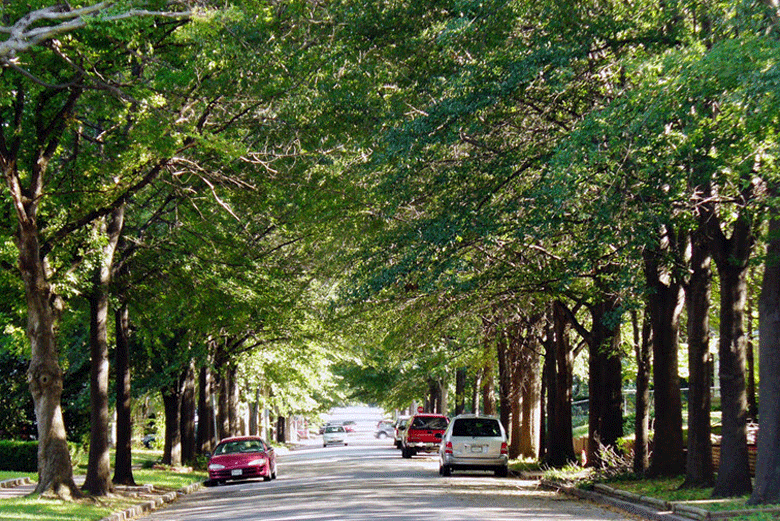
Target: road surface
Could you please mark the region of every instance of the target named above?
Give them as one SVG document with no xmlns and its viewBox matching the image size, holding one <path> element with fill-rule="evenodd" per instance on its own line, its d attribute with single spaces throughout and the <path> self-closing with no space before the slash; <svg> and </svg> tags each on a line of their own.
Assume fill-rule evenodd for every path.
<svg viewBox="0 0 780 521">
<path fill-rule="evenodd" d="M 438 476 L 438 462 L 434 456 L 419 456 L 405 460 L 389 440 L 375 440 L 369 433 L 358 431 L 349 441 L 349 446 L 323 448 L 316 438 L 305 447 L 280 457 L 278 464 L 278 479 L 270 482 L 248 481 L 201 489 L 142 519 L 146 521 L 207 521 L 211 520 L 254 521 L 258 520 L 297 521 L 336 521 L 393 520 L 435 521 L 516 520 L 551 521 L 571 520 L 590 521 L 638 519 L 621 512 L 614 512 L 585 501 L 578 501 L 536 487 L 536 482 L 497 477 L 484 472 L 456 473 L 446 478 Z"/>
</svg>

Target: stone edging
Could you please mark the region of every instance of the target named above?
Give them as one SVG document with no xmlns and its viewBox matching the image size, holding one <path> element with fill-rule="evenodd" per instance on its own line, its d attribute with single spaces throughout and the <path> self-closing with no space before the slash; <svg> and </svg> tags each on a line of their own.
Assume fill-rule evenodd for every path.
<svg viewBox="0 0 780 521">
<path fill-rule="evenodd" d="M 0 488 L 13 488 L 24 485 L 30 484 L 32 483 L 31 479 L 27 477 L 21 478 L 16 478 L 0 481 Z"/>
<path fill-rule="evenodd" d="M 197 491 L 201 486 L 202 482 L 196 482 L 174 492 L 171 492 L 151 500 L 133 506 L 121 512 L 114 513 L 101 519 L 100 521 L 125 521 L 148 513 L 157 509 L 166 504 L 171 503 L 181 496 Z"/>
<path fill-rule="evenodd" d="M 634 505 L 641 505 L 658 510 L 660 512 L 668 512 L 678 516 L 697 521 L 709 521 L 726 520 L 733 517 L 759 513 L 780 513 L 780 508 L 762 508 L 724 511 L 711 511 L 681 502 L 669 502 L 647 496 L 643 496 L 607 486 L 603 484 L 595 484 L 593 493 Z M 546 480 L 542 480 L 541 484 L 546 487 L 557 489 L 563 492 L 580 497 L 588 498 L 588 492 L 577 488 Z"/>
</svg>

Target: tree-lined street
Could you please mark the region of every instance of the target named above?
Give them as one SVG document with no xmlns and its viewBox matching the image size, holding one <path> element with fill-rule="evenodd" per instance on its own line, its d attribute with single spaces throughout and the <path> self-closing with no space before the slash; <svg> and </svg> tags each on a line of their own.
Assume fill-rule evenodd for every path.
<svg viewBox="0 0 780 521">
<path fill-rule="evenodd" d="M 434 456 L 419 456 L 406 461 L 388 440 L 374 440 L 370 434 L 355 434 L 347 447 L 321 448 L 316 440 L 280 458 L 278 479 L 271 482 L 237 482 L 205 489 L 184 497 L 170 506 L 139 521 L 204 521 L 222 519 L 241 521 L 269 520 L 278 521 L 328 520 L 351 521 L 413 519 L 417 521 L 457 521 L 534 519 L 540 521 L 571 519 L 582 521 L 627 520 L 633 517 L 621 512 L 613 512 L 584 501 L 578 501 L 538 488 L 538 482 L 494 477 L 492 473 L 466 472 L 446 478 L 438 476 L 438 462 Z"/>
</svg>

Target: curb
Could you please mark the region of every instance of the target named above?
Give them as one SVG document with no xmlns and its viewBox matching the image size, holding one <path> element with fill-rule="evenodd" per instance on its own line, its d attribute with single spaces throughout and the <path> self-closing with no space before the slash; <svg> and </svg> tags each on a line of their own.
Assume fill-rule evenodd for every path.
<svg viewBox="0 0 780 521">
<path fill-rule="evenodd" d="M 539 485 L 573 496 L 612 506 L 631 514 L 636 515 L 651 521 L 691 521 L 691 517 L 683 517 L 674 513 L 666 502 L 655 500 L 653 504 L 644 502 L 644 500 L 653 498 L 641 498 L 632 494 L 633 497 L 618 497 L 606 494 L 600 491 L 588 491 L 546 480 L 541 480 Z"/>
<path fill-rule="evenodd" d="M 125 521 L 143 515 L 147 514 L 165 505 L 173 502 L 181 496 L 192 493 L 200 489 L 202 485 L 202 482 L 197 482 L 176 491 L 168 493 L 164 495 L 140 504 L 132 506 L 125 510 L 120 512 L 114 513 L 101 519 L 100 521 Z"/>
</svg>

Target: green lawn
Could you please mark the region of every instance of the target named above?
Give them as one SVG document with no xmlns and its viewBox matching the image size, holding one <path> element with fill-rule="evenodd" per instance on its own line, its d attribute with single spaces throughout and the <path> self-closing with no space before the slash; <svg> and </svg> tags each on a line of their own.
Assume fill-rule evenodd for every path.
<svg viewBox="0 0 780 521">
<path fill-rule="evenodd" d="M 98 499 L 86 498 L 70 502 L 52 499 L 22 497 L 18 498 L 0 499 L 0 520 L 22 521 L 26 520 L 45 521 L 97 521 L 115 512 L 124 510 L 132 505 L 148 501 L 148 498 L 132 498 L 115 494 L 109 497 L 102 497 Z M 205 481 L 207 474 L 203 470 L 183 473 L 165 469 L 137 468 L 132 471 L 137 484 L 153 484 L 156 490 L 167 491 L 178 490 L 193 483 Z M 161 457 L 160 451 L 136 450 L 133 455 L 135 465 L 141 467 L 149 467 Z M 10 472 L 0 472 L 0 480 L 26 476 L 37 481 L 37 474 Z M 86 471 L 84 463 L 79 461 L 75 467 L 75 473 L 83 475 Z"/>
</svg>

